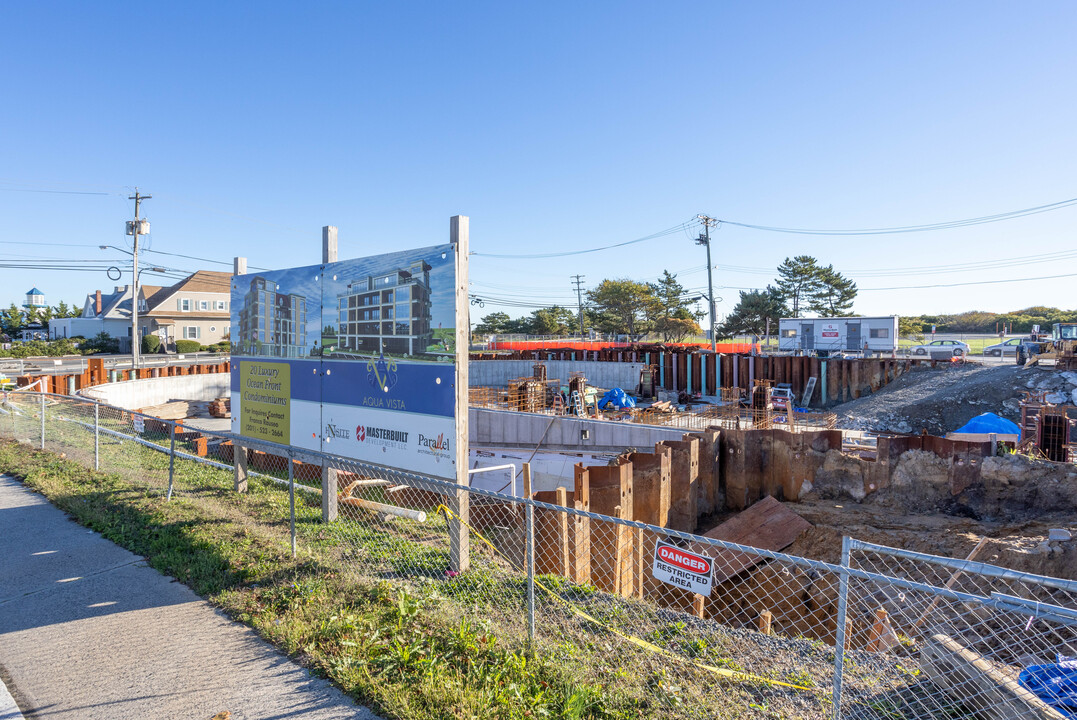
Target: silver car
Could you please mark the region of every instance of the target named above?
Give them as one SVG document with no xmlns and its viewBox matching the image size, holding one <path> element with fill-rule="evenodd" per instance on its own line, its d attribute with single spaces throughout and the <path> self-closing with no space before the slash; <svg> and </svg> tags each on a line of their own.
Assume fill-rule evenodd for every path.
<svg viewBox="0 0 1077 720">
<path fill-rule="evenodd" d="M 986 356 L 1000 357 L 1006 355 L 1016 355 L 1018 346 L 1022 343 L 1022 338 L 1012 338 L 1003 342 L 984 347 L 983 354 Z"/>
<path fill-rule="evenodd" d="M 925 356 L 923 355 L 946 353 L 953 356 L 967 356 L 969 353 L 969 347 L 966 343 L 955 340 L 936 340 L 929 343 L 911 347 L 910 352 L 914 355 Z"/>
</svg>

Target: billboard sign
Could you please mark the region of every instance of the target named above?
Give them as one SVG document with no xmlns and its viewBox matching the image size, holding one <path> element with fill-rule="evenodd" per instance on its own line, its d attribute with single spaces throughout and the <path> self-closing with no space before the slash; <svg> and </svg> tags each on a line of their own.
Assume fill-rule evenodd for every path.
<svg viewBox="0 0 1077 720">
<path fill-rule="evenodd" d="M 233 276 L 231 293 L 232 399 L 232 432 L 240 435 L 456 480 L 456 306 L 460 272 L 456 245 L 446 244 L 325 264 Z"/>
<path fill-rule="evenodd" d="M 824 323 L 821 327 L 821 337 L 834 339 L 839 338 L 840 333 L 839 326 L 835 323 Z"/>
</svg>

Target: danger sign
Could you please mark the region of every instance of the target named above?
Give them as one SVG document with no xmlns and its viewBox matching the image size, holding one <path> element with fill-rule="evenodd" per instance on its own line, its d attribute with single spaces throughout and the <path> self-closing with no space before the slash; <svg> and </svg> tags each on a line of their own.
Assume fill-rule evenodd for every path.
<svg viewBox="0 0 1077 720">
<path fill-rule="evenodd" d="M 657 542 L 652 572 L 654 578 L 662 582 L 705 596 L 710 596 L 713 579 L 711 561 L 708 557 L 695 554 L 669 544 Z"/>
</svg>

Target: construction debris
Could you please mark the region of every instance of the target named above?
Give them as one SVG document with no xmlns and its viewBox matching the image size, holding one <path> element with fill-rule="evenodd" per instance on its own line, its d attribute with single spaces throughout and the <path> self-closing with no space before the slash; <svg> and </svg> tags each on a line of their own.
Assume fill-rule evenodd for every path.
<svg viewBox="0 0 1077 720">
<path fill-rule="evenodd" d="M 231 418 L 230 407 L 230 397 L 222 397 L 216 399 L 209 403 L 208 409 L 210 416 L 218 418 Z"/>
<path fill-rule="evenodd" d="M 767 496 L 747 509 L 705 533 L 703 537 L 774 551 L 780 551 L 794 543 L 802 534 L 812 528 L 811 524 L 771 496 Z M 729 550 L 716 551 L 714 546 L 692 544 L 690 550 L 715 557 L 714 570 L 715 582 L 723 582 L 767 560 L 758 555 Z"/>
</svg>

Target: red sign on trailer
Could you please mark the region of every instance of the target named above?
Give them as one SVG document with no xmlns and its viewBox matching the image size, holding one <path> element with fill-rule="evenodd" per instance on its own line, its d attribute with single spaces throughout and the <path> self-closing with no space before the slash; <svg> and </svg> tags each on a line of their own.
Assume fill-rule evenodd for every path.
<svg viewBox="0 0 1077 720">
<path fill-rule="evenodd" d="M 656 580 L 705 596 L 709 596 L 713 582 L 711 558 L 690 552 L 668 543 L 657 542 L 652 572 Z"/>
</svg>

